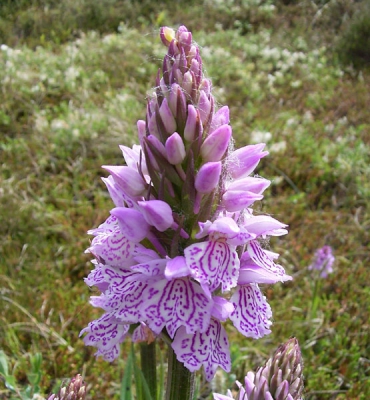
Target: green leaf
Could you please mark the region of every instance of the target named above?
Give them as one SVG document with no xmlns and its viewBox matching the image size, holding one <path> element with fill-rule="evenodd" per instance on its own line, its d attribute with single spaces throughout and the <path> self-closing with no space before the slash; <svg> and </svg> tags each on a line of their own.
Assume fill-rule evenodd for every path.
<svg viewBox="0 0 370 400">
<path fill-rule="evenodd" d="M 5 385 L 8 389 L 12 391 L 16 391 L 16 380 L 14 376 L 12 375 L 6 375 L 5 378 Z"/>
<path fill-rule="evenodd" d="M 0 352 L 0 374 L 4 376 L 7 376 L 8 374 L 8 366 L 7 357 L 4 351 L 2 349 Z"/>
<path fill-rule="evenodd" d="M 131 379 L 132 373 L 132 354 L 130 353 L 127 359 L 127 361 L 125 367 L 124 373 L 121 384 L 120 393 L 120 400 L 132 400 L 132 383 Z"/>
<path fill-rule="evenodd" d="M 137 399 L 140 400 L 153 400 L 151 395 L 150 390 L 143 373 L 142 372 L 136 361 L 135 353 L 133 344 L 132 343 L 131 349 L 131 353 L 133 361 L 134 374 L 135 380 L 135 384 L 137 395 Z"/>
</svg>

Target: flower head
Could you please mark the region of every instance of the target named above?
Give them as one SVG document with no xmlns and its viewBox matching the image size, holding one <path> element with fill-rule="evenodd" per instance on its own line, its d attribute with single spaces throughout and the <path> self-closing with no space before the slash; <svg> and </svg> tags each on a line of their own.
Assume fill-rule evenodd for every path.
<svg viewBox="0 0 370 400">
<path fill-rule="evenodd" d="M 329 274 L 333 273 L 333 266 L 335 259 L 332 250 L 331 246 L 323 246 L 322 248 L 318 249 L 315 253 L 314 259 L 312 264 L 307 268 L 310 270 L 316 270 L 320 272 L 320 278 L 326 278 Z"/>
<path fill-rule="evenodd" d="M 103 166 L 111 175 L 103 179 L 111 196 L 114 206 L 105 222 L 88 233 L 95 236 L 87 251 L 95 255 L 94 268 L 86 280 L 87 285 L 96 285 L 102 293 L 91 298 L 91 304 L 104 310 L 102 317 L 90 323 L 83 331 L 85 344 L 97 347 L 97 354 L 110 361 L 118 356 L 120 343 L 134 330 L 133 341 L 151 340 L 161 335 L 171 342 L 178 359 L 191 371 L 199 370 L 203 365 L 207 380 L 211 380 L 218 366 L 229 372 L 231 366 L 228 339 L 222 323 L 229 318 L 243 335 L 258 339 L 270 332 L 272 312 L 258 285 L 285 281 L 291 279 L 276 261 L 278 255 L 263 248 L 262 244 L 268 236 L 278 236 L 287 233 L 285 225 L 270 217 L 253 215 L 252 204 L 263 198 L 262 192 L 269 186 L 270 181 L 251 175 L 262 157 L 267 155 L 264 144 L 249 146 L 233 151 L 232 130 L 227 106 L 216 109 L 211 82 L 204 76 L 199 49 L 193 42 L 191 33 L 183 25 L 176 31 L 166 27 L 160 29 L 160 37 L 167 50 L 162 66 L 157 75 L 155 91 L 148 96 L 146 119 L 137 123 L 139 144 L 132 147 L 120 146 L 127 165 L 117 166 Z"/>
<path fill-rule="evenodd" d="M 77 374 L 76 376 L 72 378 L 68 385 L 63 384 L 57 394 L 53 394 L 48 397 L 48 400 L 84 400 L 86 397 L 86 385 L 82 379 L 81 375 Z"/>
<path fill-rule="evenodd" d="M 239 392 L 235 399 L 238 400 L 301 400 L 303 395 L 303 364 L 300 350 L 298 342 L 296 338 L 292 338 L 278 348 L 270 359 L 266 363 L 263 367 L 259 367 L 256 372 L 248 372 L 245 378 L 244 387 L 240 382 L 236 382 L 239 388 Z M 214 400 L 234 400 L 230 391 L 226 396 L 215 393 Z"/>
</svg>

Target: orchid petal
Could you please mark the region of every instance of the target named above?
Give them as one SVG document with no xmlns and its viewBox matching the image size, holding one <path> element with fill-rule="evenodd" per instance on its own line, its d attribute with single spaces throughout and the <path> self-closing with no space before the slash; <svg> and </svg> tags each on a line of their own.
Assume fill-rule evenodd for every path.
<svg viewBox="0 0 370 400">
<path fill-rule="evenodd" d="M 242 226 L 250 232 L 253 233 L 257 236 L 266 235 L 272 235 L 276 237 L 277 233 L 282 235 L 287 233 L 286 229 L 282 229 L 288 226 L 282 223 L 275 219 L 269 216 L 265 216 L 261 215 L 262 216 L 254 216 L 251 218 L 245 220 Z"/>
<path fill-rule="evenodd" d="M 236 251 L 236 247 L 228 244 L 223 240 L 219 240 L 213 241 L 208 241 L 192 244 L 184 250 L 186 261 L 193 274 L 194 278 L 209 285 L 209 290 L 213 291 L 219 287 L 220 283 L 222 291 L 226 291 L 236 286 L 238 277 L 239 261 Z"/>
<path fill-rule="evenodd" d="M 212 121 L 211 123 L 209 132 L 211 133 L 217 129 L 221 126 L 227 124 L 229 124 L 230 120 L 229 115 L 229 107 L 227 106 L 222 106 L 213 116 Z"/>
<path fill-rule="evenodd" d="M 80 336 L 85 333 L 89 333 L 83 338 L 85 345 L 90 346 L 95 346 L 98 350 L 95 355 L 98 356 L 102 356 L 107 361 L 112 361 L 118 357 L 120 352 L 119 349 L 119 344 L 123 342 L 127 334 L 130 325 L 121 324 L 117 324 L 114 320 L 111 313 L 107 313 L 97 320 L 90 322 L 87 327 L 80 332 Z"/>
<path fill-rule="evenodd" d="M 163 232 L 171 227 L 174 222 L 172 211 L 171 207 L 165 202 L 161 200 L 150 200 L 148 201 L 139 201 L 138 203 L 140 207 L 142 213 L 147 223 L 155 227 L 158 231 Z"/>
<path fill-rule="evenodd" d="M 263 195 L 252 193 L 254 192 L 240 191 L 235 191 L 227 190 L 222 197 L 222 204 L 227 211 L 231 212 L 240 211 L 245 208 L 253 204 L 254 202 L 263 198 Z"/>
<path fill-rule="evenodd" d="M 93 254 L 98 260 L 104 264 L 108 264 L 112 266 L 123 267 L 127 267 L 133 264 L 133 257 L 135 253 L 136 247 L 135 243 L 129 240 L 120 230 L 118 226 L 117 219 L 111 215 L 106 221 L 96 229 L 87 232 L 96 236 L 92 241 L 91 246 L 85 251 Z"/>
<path fill-rule="evenodd" d="M 176 354 L 178 361 L 182 362 L 191 372 L 193 372 L 200 369 L 203 364 L 207 381 L 210 381 L 215 374 L 218 365 L 227 372 L 230 372 L 231 364 L 229 349 L 229 344 L 226 333 L 219 321 L 212 319 L 207 329 L 204 333 L 198 332 L 194 334 L 188 334 L 183 326 L 177 331 L 172 347 Z"/>
<path fill-rule="evenodd" d="M 142 177 L 137 170 L 126 166 L 103 166 L 101 167 L 107 170 L 112 174 L 115 181 L 119 184 L 126 194 L 133 196 L 138 196 L 142 195 L 145 190 L 146 186 L 146 182 L 142 178 Z"/>
<path fill-rule="evenodd" d="M 172 164 L 175 165 L 182 163 L 186 155 L 185 148 L 183 141 L 179 134 L 175 132 L 166 140 L 165 147 L 168 161 Z"/>
<path fill-rule="evenodd" d="M 143 291 L 148 284 L 136 278 L 141 275 L 128 270 L 105 267 L 104 270 L 104 274 L 109 277 L 109 287 L 101 296 L 91 296 L 90 303 L 96 307 L 100 307 L 107 311 L 112 312 L 116 320 L 117 321 L 130 324 L 139 322 L 141 319 L 141 315 L 139 310 L 141 303 L 145 300 L 142 296 Z"/>
<path fill-rule="evenodd" d="M 245 191 L 252 192 L 258 194 L 262 194 L 263 191 L 270 186 L 271 182 L 271 181 L 268 180 L 263 178 L 259 178 L 247 176 L 248 177 L 233 180 L 232 182 L 227 185 L 227 190 L 238 191 Z"/>
<path fill-rule="evenodd" d="M 111 215 L 117 218 L 119 227 L 125 236 L 130 240 L 136 243 L 140 242 L 147 236 L 149 229 L 149 225 L 146 221 L 143 215 L 138 211 L 134 209 L 130 208 L 120 207 L 116 207 L 110 211 Z"/>
<path fill-rule="evenodd" d="M 176 129 L 176 122 L 171 110 L 168 104 L 168 102 L 166 98 L 164 98 L 161 105 L 159 109 L 159 113 L 164 126 L 168 134 L 172 134 Z"/>
<path fill-rule="evenodd" d="M 110 175 L 108 178 L 101 178 L 107 187 L 108 190 L 111 198 L 116 207 L 123 207 L 127 204 L 131 206 L 133 205 L 133 203 L 122 189 L 114 180 L 113 176 Z"/>
<path fill-rule="evenodd" d="M 205 295 L 199 285 L 187 278 L 182 278 L 170 281 L 164 280 L 156 282 L 148 287 L 143 295 L 146 300 L 142 304 L 141 311 L 147 324 L 154 332 L 159 334 L 165 326 L 169 335 L 172 339 L 180 326 L 184 326 L 187 333 L 203 332 L 207 329 L 210 319 L 212 303 Z"/>
<path fill-rule="evenodd" d="M 236 150 L 228 156 L 228 171 L 234 179 L 242 178 L 248 175 L 255 169 L 259 162 L 261 158 L 265 157 L 269 153 L 266 151 L 262 151 L 265 146 L 264 142 L 259 144 L 246 146 Z"/>
<path fill-rule="evenodd" d="M 164 274 L 167 279 L 170 280 L 183 277 L 190 275 L 190 270 L 186 263 L 186 258 L 182 256 L 178 256 L 168 261 L 166 267 Z"/>
<path fill-rule="evenodd" d="M 211 311 L 212 316 L 218 320 L 223 322 L 227 320 L 232 312 L 234 311 L 234 307 L 232 303 L 221 297 L 217 296 L 216 295 L 213 299 L 214 305 L 213 303 L 212 313 Z"/>
<path fill-rule="evenodd" d="M 210 161 L 214 162 L 216 161 L 220 161 L 224 155 L 228 147 L 230 139 L 232 134 L 232 128 L 228 125 L 222 125 L 217 129 L 207 136 L 202 145 L 200 150 L 202 158 L 205 162 Z"/>
<path fill-rule="evenodd" d="M 221 169 L 222 167 L 221 162 L 207 162 L 200 168 L 195 178 L 195 187 L 198 192 L 203 194 L 210 193 L 218 186 L 219 181 L 221 174 Z"/>
<path fill-rule="evenodd" d="M 282 276 L 286 274 L 284 268 L 279 265 L 274 263 L 272 259 L 268 256 L 258 243 L 259 242 L 255 240 L 248 243 L 248 253 L 251 258 L 254 262 L 256 264 L 278 276 Z"/>
<path fill-rule="evenodd" d="M 272 323 L 270 319 L 272 315 L 271 309 L 265 298 L 262 294 L 257 284 L 251 284 L 238 287 L 236 292 L 233 295 L 230 300 L 233 304 L 235 308 L 234 312 L 230 316 L 230 318 L 236 328 L 245 336 L 257 339 L 262 337 L 271 332 L 269 328 Z"/>
</svg>

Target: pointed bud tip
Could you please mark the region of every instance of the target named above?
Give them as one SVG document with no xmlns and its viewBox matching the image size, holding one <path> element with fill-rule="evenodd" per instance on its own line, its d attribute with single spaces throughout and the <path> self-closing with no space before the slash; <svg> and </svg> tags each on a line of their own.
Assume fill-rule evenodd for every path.
<svg viewBox="0 0 370 400">
<path fill-rule="evenodd" d="M 170 44 L 175 37 L 175 32 L 172 28 L 168 27 L 162 27 L 160 30 L 160 37 L 162 41 L 162 42 L 165 46 L 169 47 Z"/>
</svg>

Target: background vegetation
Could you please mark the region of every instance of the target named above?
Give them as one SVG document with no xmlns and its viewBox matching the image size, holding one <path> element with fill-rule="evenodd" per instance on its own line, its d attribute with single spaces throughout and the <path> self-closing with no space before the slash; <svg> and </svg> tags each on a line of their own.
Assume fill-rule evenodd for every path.
<svg viewBox="0 0 370 400">
<path fill-rule="evenodd" d="M 368 399 L 370 395 L 370 310 L 369 238 L 370 218 L 370 72 L 370 8 L 367 1 L 341 0 L 231 0 L 205 1 L 61 0 L 3 0 L 0 5 L 0 85 L 0 377 L 0 398 L 42 398 L 64 379 L 79 373 L 85 375 L 91 399 L 118 399 L 128 346 L 123 349 L 122 359 L 112 364 L 93 358 L 93 348 L 86 348 L 78 337 L 79 331 L 100 314 L 87 303 L 91 292 L 82 280 L 91 269 L 90 256 L 83 254 L 90 241 L 85 231 L 103 222 L 112 206 L 106 190 L 99 177 L 103 175 L 100 165 L 123 163 L 118 144 L 130 145 L 136 142 L 135 122 L 145 116 L 146 94 L 154 84 L 155 75 L 165 51 L 158 38 L 158 27 L 186 24 L 200 46 L 207 75 L 212 78 L 218 103 L 230 105 L 232 124 L 237 146 L 264 141 L 271 155 L 261 163 L 259 174 L 274 181 L 264 201 L 256 206 L 260 212 L 268 212 L 290 225 L 290 235 L 273 241 L 272 249 L 281 253 L 281 262 L 294 277 L 293 283 L 264 287 L 274 313 L 273 334 L 259 341 L 247 340 L 228 328 L 232 346 L 233 370 L 239 380 L 247 370 L 260 365 L 279 344 L 294 335 L 300 342 L 305 362 L 306 399 Z M 335 272 L 320 283 L 307 268 L 316 249 L 325 245 L 332 245 L 336 257 Z M 220 374 L 212 385 L 224 392 L 233 379 Z M 208 389 L 200 381 L 200 390 L 206 399 Z M 316 283 L 320 289 L 313 295 Z"/>
</svg>

